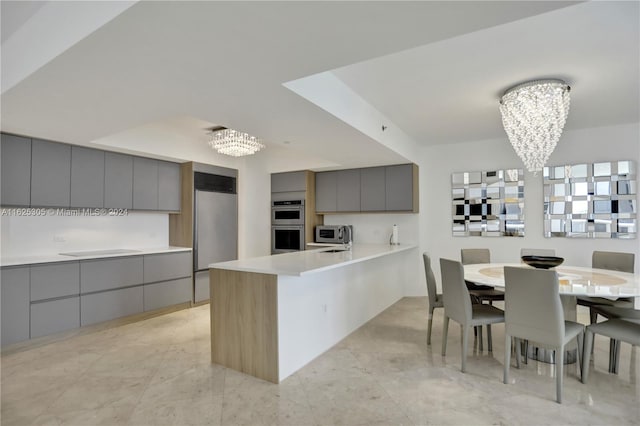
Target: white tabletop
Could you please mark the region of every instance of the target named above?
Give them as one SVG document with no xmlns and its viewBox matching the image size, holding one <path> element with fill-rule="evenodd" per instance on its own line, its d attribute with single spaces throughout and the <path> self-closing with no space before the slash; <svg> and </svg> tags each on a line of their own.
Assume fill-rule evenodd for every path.
<svg viewBox="0 0 640 426">
<path fill-rule="evenodd" d="M 558 272 L 560 288 L 560 294 L 568 295 L 602 297 L 614 299 L 621 297 L 640 297 L 640 274 L 636 274 L 600 269 L 572 266 L 560 266 L 552 269 Z M 500 288 L 504 288 L 504 266 L 509 266 L 531 268 L 523 264 L 493 263 L 489 264 L 480 264 L 464 265 L 465 280 Z"/>
<path fill-rule="evenodd" d="M 210 268 L 224 269 L 245 272 L 251 272 L 278 275 L 301 276 L 312 273 L 316 273 L 335 268 L 415 248 L 415 245 L 361 244 L 354 244 L 351 250 L 333 253 L 328 251 L 334 247 L 325 247 L 321 249 L 309 250 L 266 256 L 216 263 L 210 264 Z"/>
</svg>

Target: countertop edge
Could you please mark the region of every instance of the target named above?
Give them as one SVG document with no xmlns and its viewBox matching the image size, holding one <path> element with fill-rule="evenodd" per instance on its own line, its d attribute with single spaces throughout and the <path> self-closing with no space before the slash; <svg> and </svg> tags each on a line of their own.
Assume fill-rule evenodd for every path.
<svg viewBox="0 0 640 426">
<path fill-rule="evenodd" d="M 406 245 L 404 246 L 397 246 L 394 250 L 385 252 L 377 253 L 372 254 L 361 258 L 349 260 L 339 263 L 309 270 L 301 272 L 299 276 L 309 275 L 312 274 L 322 272 L 344 266 L 366 261 L 385 256 L 403 252 L 418 247 L 415 245 Z"/>
<path fill-rule="evenodd" d="M 240 272 L 259 273 L 263 274 L 289 276 L 304 276 L 322 272 L 333 269 L 393 254 L 404 252 L 418 247 L 414 244 L 406 244 L 408 245 L 397 246 L 392 250 L 382 251 L 374 253 L 355 259 L 343 260 L 332 264 L 306 270 L 302 271 L 295 271 L 284 268 L 270 268 L 260 267 L 242 266 L 232 265 L 236 261 L 213 263 L 209 265 L 209 269 L 215 269 L 228 270 Z M 321 252 L 324 248 L 317 248 L 319 249 L 307 250 L 307 252 Z"/>
<path fill-rule="evenodd" d="M 170 246 L 166 247 L 133 249 L 138 251 L 129 253 L 123 253 L 96 255 L 80 256 L 76 257 L 57 254 L 43 255 L 28 257 L 17 257 L 13 258 L 9 257 L 0 260 L 0 268 L 8 267 L 23 266 L 52 263 L 64 263 L 80 261 L 124 257 L 130 257 L 157 254 L 174 253 L 192 251 L 192 249 L 187 247 L 182 247 Z"/>
</svg>

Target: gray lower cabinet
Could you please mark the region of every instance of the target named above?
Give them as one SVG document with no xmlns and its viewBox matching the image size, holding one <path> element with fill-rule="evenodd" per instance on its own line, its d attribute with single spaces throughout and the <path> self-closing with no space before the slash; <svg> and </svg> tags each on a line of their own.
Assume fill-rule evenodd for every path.
<svg viewBox="0 0 640 426">
<path fill-rule="evenodd" d="M 35 139 L 32 139 L 32 146 L 31 169 L 31 196 L 30 205 L 35 206 L 69 207 L 70 203 L 71 148 L 69 145 Z"/>
<path fill-rule="evenodd" d="M 185 252 L 144 255 L 144 282 L 148 283 L 169 280 L 178 278 L 191 277 L 192 268 L 192 254 L 189 250 Z"/>
<path fill-rule="evenodd" d="M 158 210 L 158 205 L 159 186 L 158 183 L 158 160 L 139 157 L 134 157 L 133 172 L 133 209 L 140 210 Z"/>
<path fill-rule="evenodd" d="M 1 342 L 2 346 L 30 339 L 29 338 L 29 267 L 8 267 L 1 269 L 1 290 L 0 294 L 1 302 Z"/>
<path fill-rule="evenodd" d="M 194 300 L 196 303 L 211 299 L 210 298 L 210 278 L 209 271 L 202 271 L 200 272 L 196 272 L 194 276 Z"/>
<path fill-rule="evenodd" d="M 2 267 L 1 272 L 1 308 L 2 346 L 125 316 L 192 301 L 192 251 L 175 252 L 80 261 L 74 261 L 14 267 Z"/>
<path fill-rule="evenodd" d="M 143 256 L 126 257 L 109 259 L 89 260 L 80 262 L 80 286 L 82 294 L 136 285 L 143 284 Z"/>
<path fill-rule="evenodd" d="M 41 302 L 32 303 L 30 311 L 30 327 L 31 339 L 51 334 L 74 329 L 80 327 L 80 298 L 76 296 L 72 297 Z"/>
<path fill-rule="evenodd" d="M 144 255 L 144 310 L 146 311 L 165 307 L 181 303 L 192 301 L 193 286 L 192 275 L 192 252 L 185 252 Z"/>
<path fill-rule="evenodd" d="M 179 212 L 181 208 L 181 191 L 180 164 L 162 161 L 158 161 L 158 210 L 163 211 Z"/>
<path fill-rule="evenodd" d="M 31 266 L 30 287 L 30 299 L 32 302 L 42 300 L 62 297 L 75 295 L 76 297 L 80 292 L 80 271 L 79 262 L 70 262 L 66 263 L 54 263 L 42 265 Z"/>
<path fill-rule="evenodd" d="M 81 295 L 81 312 L 80 317 L 82 326 L 89 325 L 121 317 L 143 312 L 143 285 L 139 286 L 85 295 Z"/>
<path fill-rule="evenodd" d="M 333 212 L 337 211 L 337 172 L 325 172 L 317 173 L 315 177 L 316 179 L 316 212 Z"/>
<path fill-rule="evenodd" d="M 35 338 L 80 327 L 80 269 L 79 262 L 75 262 L 54 263 L 42 265 L 33 265 L 30 269 L 30 337 Z"/>
<path fill-rule="evenodd" d="M 174 280 L 166 281 L 144 285 L 144 311 L 153 310 L 181 303 L 190 302 L 192 298 L 192 281 L 190 277 Z"/>
<path fill-rule="evenodd" d="M 1 206 L 28 206 L 30 202 L 31 172 L 31 139 L 7 134 L 1 134 L 0 148 L 1 150 Z"/>
<path fill-rule="evenodd" d="M 71 147 L 71 182 L 70 207 L 98 208 L 102 208 L 104 204 L 105 168 L 105 152 L 99 150 L 76 146 Z"/>
<path fill-rule="evenodd" d="M 337 185 L 336 186 L 336 207 L 338 212 L 356 212 L 360 211 L 361 198 L 360 195 L 361 177 L 359 169 L 350 169 L 336 172 Z"/>
<path fill-rule="evenodd" d="M 386 211 L 385 167 L 373 167 L 371 168 L 365 168 L 361 169 L 360 210 L 365 212 L 370 211 Z"/>
<path fill-rule="evenodd" d="M 133 208 L 133 157 L 129 155 L 105 152 L 104 189 L 104 206 L 107 208 L 118 208 L 129 209 Z"/>
</svg>

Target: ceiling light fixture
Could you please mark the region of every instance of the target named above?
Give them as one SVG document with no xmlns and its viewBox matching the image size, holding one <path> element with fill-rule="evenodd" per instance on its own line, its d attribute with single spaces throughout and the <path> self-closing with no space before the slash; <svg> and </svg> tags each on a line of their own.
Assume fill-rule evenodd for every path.
<svg viewBox="0 0 640 426">
<path fill-rule="evenodd" d="M 500 101 L 500 108 L 504 129 L 517 154 L 522 160 L 529 171 L 534 173 L 541 171 L 561 136 L 568 115 L 570 102 L 570 86 L 560 79 L 544 79 L 531 81 L 517 85 L 505 91 Z"/>
<path fill-rule="evenodd" d="M 255 154 L 255 153 L 266 146 L 259 139 L 246 133 L 220 126 L 211 129 L 211 136 L 209 144 L 212 148 L 216 149 L 219 153 L 236 157 Z"/>
</svg>

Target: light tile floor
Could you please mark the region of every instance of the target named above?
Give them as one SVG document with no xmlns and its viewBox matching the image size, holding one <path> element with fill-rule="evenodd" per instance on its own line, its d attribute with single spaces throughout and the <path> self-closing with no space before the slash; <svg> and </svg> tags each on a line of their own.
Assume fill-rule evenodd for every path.
<svg viewBox="0 0 640 426">
<path fill-rule="evenodd" d="M 576 364 L 565 368 L 564 404 L 555 403 L 554 366 L 532 361 L 521 370 L 511 369 L 511 385 L 502 384 L 504 326 L 493 326 L 494 352 L 477 352 L 477 344 L 469 355 L 467 374 L 460 373 L 460 330 L 453 322 L 450 327 L 447 356 L 441 358 L 442 310 L 436 310 L 431 347 L 425 346 L 427 298 L 405 298 L 392 306 L 278 386 L 210 363 L 209 332 L 209 306 L 205 305 L 137 322 L 57 340 L 47 344 L 6 351 L 2 354 L 1 380 L 2 425 L 227 425 L 406 425 L 410 424 L 461 425 L 490 424 L 580 424 L 622 425 L 640 423 L 640 363 L 636 348 L 623 344 L 619 375 L 607 374 L 608 340 L 596 338 L 595 365 L 587 385 L 579 383 Z M 582 312 L 579 318 L 584 322 L 587 316 Z"/>
</svg>

